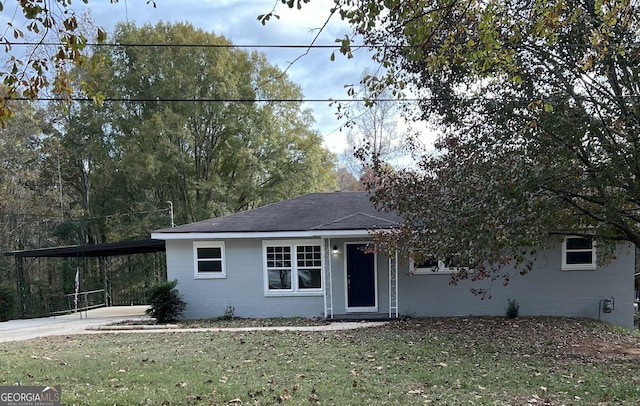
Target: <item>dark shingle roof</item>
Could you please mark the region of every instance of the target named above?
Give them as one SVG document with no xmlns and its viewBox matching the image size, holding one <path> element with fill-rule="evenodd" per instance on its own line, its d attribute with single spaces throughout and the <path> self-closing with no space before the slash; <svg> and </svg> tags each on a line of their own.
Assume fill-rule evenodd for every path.
<svg viewBox="0 0 640 406">
<path fill-rule="evenodd" d="M 389 228 L 398 225 L 400 218 L 393 213 L 381 212 L 374 208 L 366 192 L 336 192 L 334 193 L 315 193 L 264 206 L 251 210 L 230 215 L 171 228 L 156 230 L 155 233 L 227 233 L 260 232 L 308 231 L 339 230 L 363 230 Z"/>
</svg>

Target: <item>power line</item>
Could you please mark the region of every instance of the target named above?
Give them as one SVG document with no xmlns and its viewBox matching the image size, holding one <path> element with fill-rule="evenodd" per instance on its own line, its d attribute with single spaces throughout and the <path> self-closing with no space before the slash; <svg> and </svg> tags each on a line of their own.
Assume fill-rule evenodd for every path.
<svg viewBox="0 0 640 406">
<path fill-rule="evenodd" d="M 284 44 L 259 44 L 255 45 L 245 44 L 193 44 L 157 43 L 85 43 L 84 46 L 101 47 L 163 47 L 208 48 L 272 48 L 295 49 L 337 49 L 341 48 L 341 44 L 325 45 L 306 45 Z M 69 44 L 59 42 L 8 42 L 12 46 L 64 46 Z M 355 45 L 350 45 L 354 48 L 359 48 L 370 47 L 360 44 Z M 398 47 L 400 46 L 382 45 L 372 47 Z"/>
<path fill-rule="evenodd" d="M 62 220 L 58 218 L 49 218 L 48 215 L 35 214 L 31 213 L 18 213 L 0 212 L 0 217 L 25 218 L 33 218 L 35 220 L 24 221 L 18 220 L 15 222 L 19 225 L 41 223 L 54 223 L 75 222 L 79 222 L 88 220 L 105 219 L 124 217 L 128 217 L 140 215 L 164 212 L 168 212 L 169 208 L 164 208 L 162 209 L 157 209 L 145 211 L 129 213 L 123 213 L 100 216 L 81 217 L 75 218 L 69 218 Z M 11 221 L 0 221 L 0 224 L 11 224 Z M 41 219 L 35 219 L 39 217 Z"/>
<path fill-rule="evenodd" d="M 203 98 L 103 98 L 102 102 L 122 102 L 151 103 L 156 102 L 160 103 L 173 102 L 193 102 L 214 103 L 218 102 L 229 103 L 285 103 L 289 102 L 306 103 L 343 102 L 362 102 L 369 101 L 364 99 L 344 99 L 324 98 L 302 99 L 225 99 Z M 82 97 L 72 97 L 68 98 L 60 97 L 40 97 L 36 100 L 45 101 L 67 101 L 94 102 L 94 98 Z M 419 101 L 425 99 L 372 99 L 371 102 L 394 102 Z M 9 100 L 26 101 L 32 101 L 34 100 L 26 97 L 16 97 Z"/>
<path fill-rule="evenodd" d="M 196 48 L 220 48 L 271 49 L 275 48 L 288 49 L 339 49 L 343 46 L 337 43 L 335 44 L 308 44 L 304 45 L 294 44 L 208 44 L 172 43 L 100 43 L 88 42 L 83 45 L 94 47 L 152 47 L 169 48 L 173 47 Z M 561 47 L 582 48 L 598 48 L 592 44 L 584 43 L 568 43 L 566 44 L 544 45 L 529 44 L 523 45 L 514 45 L 506 46 L 509 48 L 557 48 Z M 384 49 L 395 48 L 404 48 L 412 45 L 404 44 L 350 44 L 350 47 L 355 49 L 368 48 Z M 69 44 L 60 42 L 10 42 L 9 40 L 8 45 L 13 46 L 65 46 Z M 640 43 L 628 44 L 629 48 L 636 48 L 640 47 Z M 439 49 L 439 46 L 434 45 L 432 46 L 422 46 L 421 48 Z"/>
<path fill-rule="evenodd" d="M 354 98 L 321 98 L 299 99 L 268 99 L 264 98 L 248 99 L 191 98 L 104 98 L 101 102 L 147 103 L 176 103 L 180 102 L 197 103 L 335 103 L 368 102 L 374 103 L 383 102 L 465 102 L 480 100 L 499 103 L 506 102 L 514 102 L 529 103 L 533 100 L 543 100 L 552 101 L 555 99 L 547 95 L 530 98 L 521 98 L 499 99 L 491 98 L 483 96 L 467 97 L 436 97 L 414 98 L 390 98 L 376 99 Z M 82 97 L 72 97 L 68 98 L 60 97 L 40 97 L 35 100 L 42 101 L 54 101 L 63 102 L 67 101 L 88 102 L 95 102 L 94 98 Z M 633 99 L 640 98 L 640 94 L 636 95 L 626 95 L 612 96 L 612 98 L 619 99 Z M 14 97 L 8 100 L 25 101 L 35 101 L 33 99 L 25 97 Z"/>
</svg>

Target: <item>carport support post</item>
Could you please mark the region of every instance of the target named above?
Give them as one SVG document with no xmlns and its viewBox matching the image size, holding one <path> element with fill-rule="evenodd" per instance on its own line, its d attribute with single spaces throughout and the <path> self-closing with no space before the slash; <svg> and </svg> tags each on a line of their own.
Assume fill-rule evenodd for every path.
<svg viewBox="0 0 640 406">
<path fill-rule="evenodd" d="M 78 256 L 76 256 L 76 270 L 74 286 L 74 299 L 75 313 L 78 313 L 78 297 L 79 293 L 80 277 L 79 273 L 80 267 L 80 261 Z M 82 314 L 80 311 L 80 319 L 82 319 Z"/>
<path fill-rule="evenodd" d="M 20 313 L 20 318 L 27 318 L 26 299 L 26 283 L 24 275 L 24 259 L 21 257 L 15 256 L 16 284 L 18 296 L 18 302 Z"/>
<path fill-rule="evenodd" d="M 103 256 L 102 256 L 100 257 L 99 258 L 100 268 L 102 272 L 103 276 L 104 301 L 105 307 L 109 307 L 110 305 L 109 301 L 108 288 L 108 275 L 109 263 L 107 257 Z"/>
</svg>

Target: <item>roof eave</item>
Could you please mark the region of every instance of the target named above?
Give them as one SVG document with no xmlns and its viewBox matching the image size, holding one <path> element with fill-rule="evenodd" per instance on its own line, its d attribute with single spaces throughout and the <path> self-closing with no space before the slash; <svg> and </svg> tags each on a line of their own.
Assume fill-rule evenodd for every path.
<svg viewBox="0 0 640 406">
<path fill-rule="evenodd" d="M 207 232 L 185 233 L 166 233 L 154 232 L 150 235 L 153 239 L 168 240 L 190 240 L 213 239 L 258 239 L 281 238 L 311 238 L 334 237 L 358 237 L 370 235 L 370 230 L 359 229 L 357 230 L 321 230 L 299 231 L 280 231 L 258 232 Z"/>
</svg>

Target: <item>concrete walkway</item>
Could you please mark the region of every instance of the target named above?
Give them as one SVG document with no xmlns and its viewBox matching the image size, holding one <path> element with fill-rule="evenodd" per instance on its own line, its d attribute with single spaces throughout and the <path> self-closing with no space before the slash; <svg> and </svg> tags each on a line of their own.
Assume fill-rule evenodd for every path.
<svg viewBox="0 0 640 406">
<path fill-rule="evenodd" d="M 115 306 L 95 309 L 84 312 L 60 316 L 41 318 L 12 320 L 0 323 L 0 342 L 19 341 L 42 337 L 51 336 L 81 334 L 87 332 L 86 329 L 127 320 L 140 320 L 149 318 L 145 312 L 148 306 Z"/>
<path fill-rule="evenodd" d="M 0 342 L 21 341 L 41 337 L 65 335 L 92 334 L 151 333 L 174 332 L 218 332 L 225 331 L 236 332 L 259 331 L 336 331 L 379 326 L 387 322 L 335 322 L 324 325 L 314 326 L 286 326 L 264 327 L 212 328 L 181 328 L 177 325 L 161 326 L 144 325 L 137 328 L 130 326 L 108 326 L 112 324 L 124 321 L 149 319 L 145 312 L 148 306 L 117 306 L 96 309 L 76 314 L 36 319 L 14 320 L 0 323 Z"/>
</svg>

